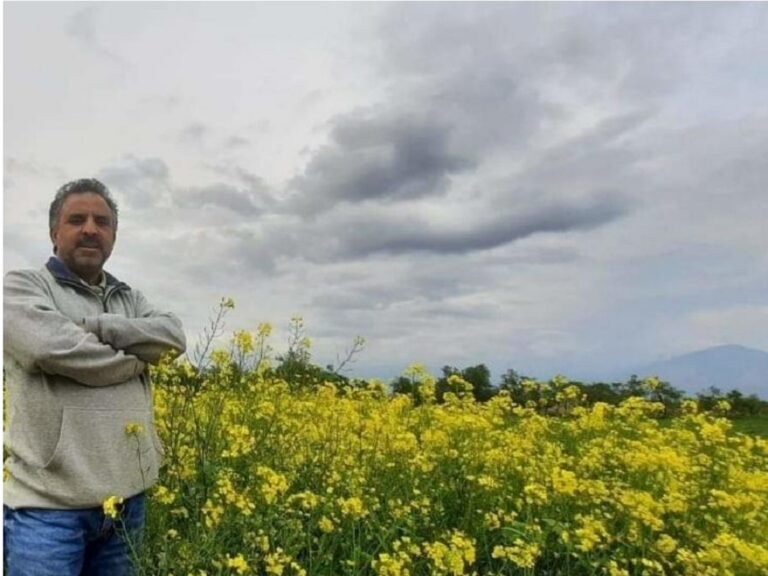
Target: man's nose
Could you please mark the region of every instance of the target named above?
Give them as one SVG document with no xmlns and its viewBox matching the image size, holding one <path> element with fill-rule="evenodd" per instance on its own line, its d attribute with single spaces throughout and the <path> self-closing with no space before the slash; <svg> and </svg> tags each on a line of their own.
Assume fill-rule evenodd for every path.
<svg viewBox="0 0 768 576">
<path fill-rule="evenodd" d="M 91 218 L 87 218 L 83 224 L 82 231 L 86 234 L 94 234 L 97 232 L 98 228 L 95 223 L 95 221 Z"/>
</svg>

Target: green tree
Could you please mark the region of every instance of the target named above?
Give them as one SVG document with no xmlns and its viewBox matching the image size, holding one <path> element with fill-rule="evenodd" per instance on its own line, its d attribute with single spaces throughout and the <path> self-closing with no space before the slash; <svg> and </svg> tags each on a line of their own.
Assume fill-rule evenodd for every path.
<svg viewBox="0 0 768 576">
<path fill-rule="evenodd" d="M 509 369 L 501 377 L 499 389 L 508 392 L 513 402 L 520 405 L 524 405 L 529 400 L 538 400 L 538 398 L 532 398 L 531 393 L 523 386 L 524 382 L 533 380 L 532 378 L 522 375 L 513 369 Z"/>
<path fill-rule="evenodd" d="M 587 404 L 592 405 L 598 402 L 602 402 L 607 404 L 616 405 L 621 401 L 621 397 L 614 386 L 610 384 L 601 382 L 581 384 L 581 388 L 586 396 L 586 400 Z"/>
<path fill-rule="evenodd" d="M 452 388 L 449 377 L 453 375 L 457 376 L 466 382 L 472 385 L 472 393 L 475 399 L 479 402 L 484 402 L 490 399 L 498 393 L 498 389 L 491 384 L 490 371 L 485 364 L 480 364 L 467 367 L 462 370 L 451 366 L 445 366 L 442 368 L 443 376 L 437 382 L 436 388 L 438 401 L 442 402 L 446 392 L 458 392 Z"/>
<path fill-rule="evenodd" d="M 644 383 L 647 389 L 646 398 L 651 401 L 660 402 L 664 407 L 664 416 L 671 416 L 677 409 L 683 396 L 683 392 L 675 388 L 668 382 L 659 380 L 658 378 L 653 377 L 645 380 Z"/>
<path fill-rule="evenodd" d="M 393 394 L 399 394 L 408 395 L 414 397 L 416 389 L 416 383 L 411 379 L 403 375 L 400 375 L 391 382 L 390 385 Z"/>
</svg>

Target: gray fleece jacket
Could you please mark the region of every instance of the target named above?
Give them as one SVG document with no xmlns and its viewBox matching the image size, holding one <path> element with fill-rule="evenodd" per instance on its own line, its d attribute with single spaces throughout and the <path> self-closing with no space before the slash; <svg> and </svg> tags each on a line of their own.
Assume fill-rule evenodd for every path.
<svg viewBox="0 0 768 576">
<path fill-rule="evenodd" d="M 52 257 L 43 269 L 8 272 L 4 282 L 4 361 L 6 388 L 7 422 L 5 437 L 7 479 L 4 483 L 4 502 L 12 508 L 32 507 L 70 509 L 99 506 L 107 496 L 130 497 L 150 487 L 157 479 L 162 449 L 153 424 L 151 387 L 147 366 L 169 351 L 184 352 L 186 342 L 180 320 L 172 314 L 154 310 L 141 293 L 106 273 L 106 287 L 102 295 L 75 276 L 57 259 Z M 141 426 L 137 433 L 126 433 L 129 424 Z"/>
</svg>

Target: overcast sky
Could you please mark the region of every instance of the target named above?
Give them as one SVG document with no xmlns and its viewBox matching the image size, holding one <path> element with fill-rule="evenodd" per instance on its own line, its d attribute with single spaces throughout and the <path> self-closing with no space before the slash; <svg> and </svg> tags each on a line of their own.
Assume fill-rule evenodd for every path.
<svg viewBox="0 0 768 576">
<path fill-rule="evenodd" d="M 390 378 L 417 360 L 432 369 L 487 363 L 497 379 L 508 368 L 544 379 L 556 373 L 582 378 L 726 342 L 768 350 L 768 7 L 759 3 L 506 4 L 14 3 L 4 3 L 4 270 L 41 266 L 51 253 L 47 227 L 47 208 L 58 186 L 73 178 L 97 176 L 110 187 L 120 206 L 119 238 L 107 269 L 181 317 L 192 344 L 222 296 L 235 298 L 227 329 L 254 329 L 263 320 L 275 324 L 274 348 L 284 349 L 289 318 L 303 315 L 317 364 L 334 363 L 358 334 L 368 340 L 350 375 Z"/>
</svg>

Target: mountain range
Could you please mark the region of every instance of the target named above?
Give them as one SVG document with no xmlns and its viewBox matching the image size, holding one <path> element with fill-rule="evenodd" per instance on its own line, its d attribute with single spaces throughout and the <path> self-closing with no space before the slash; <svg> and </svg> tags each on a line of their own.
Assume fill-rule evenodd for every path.
<svg viewBox="0 0 768 576">
<path fill-rule="evenodd" d="M 763 399 L 768 399 L 768 352 L 738 345 L 721 345 L 677 356 L 661 361 L 655 362 L 624 371 L 619 376 L 619 380 L 627 380 L 633 373 L 640 377 L 655 376 L 690 395 L 707 390 L 714 386 L 724 393 L 736 389 L 746 396 L 754 394 Z"/>
</svg>

